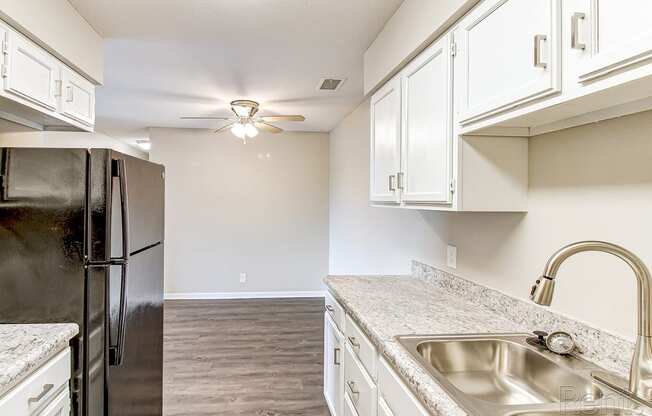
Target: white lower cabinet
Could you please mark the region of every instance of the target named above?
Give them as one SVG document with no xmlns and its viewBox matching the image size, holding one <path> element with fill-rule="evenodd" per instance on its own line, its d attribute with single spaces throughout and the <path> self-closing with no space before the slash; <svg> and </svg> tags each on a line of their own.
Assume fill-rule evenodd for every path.
<svg viewBox="0 0 652 416">
<path fill-rule="evenodd" d="M 70 394 L 68 388 L 65 388 L 42 412 L 37 415 L 40 416 L 66 416 L 70 415 Z"/>
<path fill-rule="evenodd" d="M 344 409 L 344 416 L 359 416 L 359 415 L 352 401 L 349 397 L 348 394 L 345 398 Z"/>
<path fill-rule="evenodd" d="M 377 358 L 377 353 L 374 345 L 364 334 L 357 324 L 347 314 L 346 319 L 345 332 L 347 341 L 356 357 L 373 380 L 375 380 L 377 372 L 376 368 Z"/>
<path fill-rule="evenodd" d="M 345 349 L 345 356 L 344 360 L 345 364 L 344 375 L 345 373 L 345 393 L 351 400 L 359 416 L 375 416 L 377 405 L 377 389 L 374 381 L 367 372 L 364 367 L 356 357 L 350 344 L 347 343 Z"/>
<path fill-rule="evenodd" d="M 70 406 L 69 381 L 71 377 L 71 356 L 70 349 L 68 348 L 44 364 L 24 380 L 0 398 L 0 415 L 23 416 L 68 416 L 70 412 Z"/>
<path fill-rule="evenodd" d="M 332 416 L 428 416 L 429 414 L 399 376 L 378 352 L 374 345 L 356 322 L 355 322 L 347 312 L 345 322 L 346 331 L 342 333 L 329 313 L 325 313 L 325 355 L 324 394 Z M 333 297 L 329 296 L 327 303 L 341 307 Z M 341 357 L 338 348 L 343 348 Z"/>
<path fill-rule="evenodd" d="M 328 312 L 326 312 L 325 316 L 324 375 L 324 396 L 332 416 L 341 415 L 343 410 L 344 386 L 343 351 L 343 336 Z"/>
<path fill-rule="evenodd" d="M 378 372 L 378 386 L 379 416 L 393 415 L 398 416 L 428 416 L 429 414 L 403 382 L 400 377 L 390 366 L 385 359 L 381 358 L 379 363 Z"/>
<path fill-rule="evenodd" d="M 379 393 L 378 402 L 378 416 L 395 416 L 382 396 Z"/>
</svg>

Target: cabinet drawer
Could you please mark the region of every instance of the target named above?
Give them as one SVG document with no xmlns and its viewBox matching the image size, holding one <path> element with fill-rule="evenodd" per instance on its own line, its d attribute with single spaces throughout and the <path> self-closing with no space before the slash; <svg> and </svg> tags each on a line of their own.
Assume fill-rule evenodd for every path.
<svg viewBox="0 0 652 416">
<path fill-rule="evenodd" d="M 71 357 L 69 348 L 67 348 L 42 366 L 26 379 L 16 386 L 0 399 L 0 415 L 27 416 L 32 414 L 42 409 L 49 403 L 53 403 L 53 398 L 59 398 L 64 391 L 67 395 L 68 388 L 67 384 L 70 377 Z M 55 413 L 45 413 L 45 415 L 57 415 L 56 411 Z"/>
<path fill-rule="evenodd" d="M 378 367 L 378 390 L 379 402 L 383 401 L 386 408 L 384 413 L 389 415 L 414 416 L 428 416 L 429 414 L 423 407 L 398 375 L 382 357 Z M 378 414 L 383 414 L 380 410 Z"/>
<path fill-rule="evenodd" d="M 377 376 L 377 353 L 375 347 L 355 322 L 347 315 L 345 324 L 346 328 L 345 333 L 348 342 L 352 348 L 352 350 L 373 380 L 375 380 Z"/>
<path fill-rule="evenodd" d="M 55 397 L 51 402 L 38 416 L 70 416 L 70 396 L 69 391 L 67 385 L 62 392 Z"/>
<path fill-rule="evenodd" d="M 377 400 L 377 389 L 374 382 L 369 376 L 355 355 L 350 345 L 347 344 L 345 350 L 345 395 L 349 397 L 359 416 L 376 416 Z"/>
<path fill-rule="evenodd" d="M 340 331 L 344 332 L 345 326 L 345 316 L 346 314 L 344 309 L 335 299 L 328 291 L 325 297 L 325 306 L 326 310 L 330 315 L 333 319 L 335 323 Z"/>
<path fill-rule="evenodd" d="M 379 394 L 378 401 L 378 416 L 394 416 L 394 415 L 387 404 L 383 398 Z"/>
<path fill-rule="evenodd" d="M 345 398 L 344 409 L 344 416 L 359 416 L 350 398 L 349 398 L 347 394 Z"/>
</svg>

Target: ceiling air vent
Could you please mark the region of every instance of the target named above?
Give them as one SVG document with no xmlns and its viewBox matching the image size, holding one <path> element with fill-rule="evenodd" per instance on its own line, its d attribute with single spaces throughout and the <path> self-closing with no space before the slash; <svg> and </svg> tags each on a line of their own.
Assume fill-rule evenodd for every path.
<svg viewBox="0 0 652 416">
<path fill-rule="evenodd" d="M 330 92 L 336 91 L 340 89 L 345 80 L 346 79 L 330 78 L 322 78 L 319 83 L 317 89 L 321 91 L 332 91 Z"/>
</svg>

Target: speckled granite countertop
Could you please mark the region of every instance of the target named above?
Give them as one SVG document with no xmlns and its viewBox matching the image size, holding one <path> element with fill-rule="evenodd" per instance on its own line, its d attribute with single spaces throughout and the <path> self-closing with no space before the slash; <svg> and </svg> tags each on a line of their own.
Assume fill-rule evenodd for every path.
<svg viewBox="0 0 652 416">
<path fill-rule="evenodd" d="M 366 333 L 375 345 L 407 382 L 415 394 L 434 416 L 455 416 L 467 414 L 409 354 L 393 337 L 414 334 L 424 335 L 488 333 L 526 333 L 534 329 L 563 328 L 573 333 L 578 343 L 607 345 L 618 353 L 616 359 L 613 352 L 587 350 L 584 357 L 617 371 L 627 366 L 631 355 L 627 356 L 627 351 L 634 345 L 610 335 L 583 328 L 565 318 L 544 311 L 536 305 L 532 306 L 470 282 L 444 275 L 428 266 L 417 264 L 416 277 L 407 276 L 329 276 L 324 280 L 330 291 Z M 538 326 L 533 326 L 526 318 L 531 318 Z M 600 343 L 594 341 L 596 336 L 602 336 Z M 427 268 L 420 270 L 421 265 Z"/>
<path fill-rule="evenodd" d="M 414 392 L 434 415 L 453 416 L 466 414 L 439 385 L 392 337 L 399 335 L 418 334 L 446 334 L 500 332 L 522 332 L 523 328 L 489 311 L 424 282 L 410 277 L 380 277 L 344 276 L 342 277 L 327 277 L 326 283 L 335 297 L 368 335 L 370 339 L 408 383 Z"/>
<path fill-rule="evenodd" d="M 0 396 L 9 390 L 25 378 L 41 365 L 69 345 L 69 341 L 79 332 L 78 324 L 0 324 Z"/>
</svg>

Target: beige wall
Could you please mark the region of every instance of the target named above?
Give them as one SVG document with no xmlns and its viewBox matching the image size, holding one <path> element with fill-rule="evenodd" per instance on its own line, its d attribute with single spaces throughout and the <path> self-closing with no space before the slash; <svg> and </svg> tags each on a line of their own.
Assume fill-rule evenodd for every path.
<svg viewBox="0 0 652 416">
<path fill-rule="evenodd" d="M 38 43 L 66 63 L 96 83 L 102 84 L 104 67 L 103 56 L 103 43 L 102 39 L 78 12 L 73 7 L 67 0 L 0 0 L 0 17 Z"/>
<path fill-rule="evenodd" d="M 366 95 L 386 80 L 401 67 L 433 41 L 480 0 L 405 0 L 364 54 L 364 91 Z"/>
<path fill-rule="evenodd" d="M 564 244 L 583 239 L 601 239 L 621 244 L 635 252 L 652 268 L 652 247 L 650 243 L 652 228 L 652 135 L 652 112 L 639 114 L 540 136 L 530 139 L 529 154 L 530 175 L 529 210 L 528 214 L 497 214 L 418 212 L 368 207 L 368 109 L 365 102 L 331 133 L 330 272 L 335 274 L 356 273 L 408 273 L 411 258 L 444 268 L 446 243 L 458 246 L 458 267 L 454 273 L 520 298 L 527 298 L 530 286 L 541 272 L 548 257 Z M 633 340 L 635 331 L 635 280 L 627 267 L 618 260 L 603 254 L 585 253 L 567 262 L 560 271 L 557 292 L 551 308 Z"/>
<path fill-rule="evenodd" d="M 166 294 L 189 297 L 219 297 L 244 292 L 307 292 L 323 290 L 322 281 L 328 270 L 328 135 L 309 133 L 262 134 L 245 145 L 229 133 L 217 135 L 207 130 L 175 129 L 150 129 L 150 137 L 152 142 L 151 159 L 166 165 Z M 239 281 L 240 272 L 247 272 L 247 282 L 243 285 Z"/>
<path fill-rule="evenodd" d="M 0 146 L 13 147 L 38 147 L 71 148 L 107 148 L 147 160 L 148 154 L 139 149 L 124 142 L 101 133 L 46 131 L 39 131 L 0 119 Z"/>
</svg>

